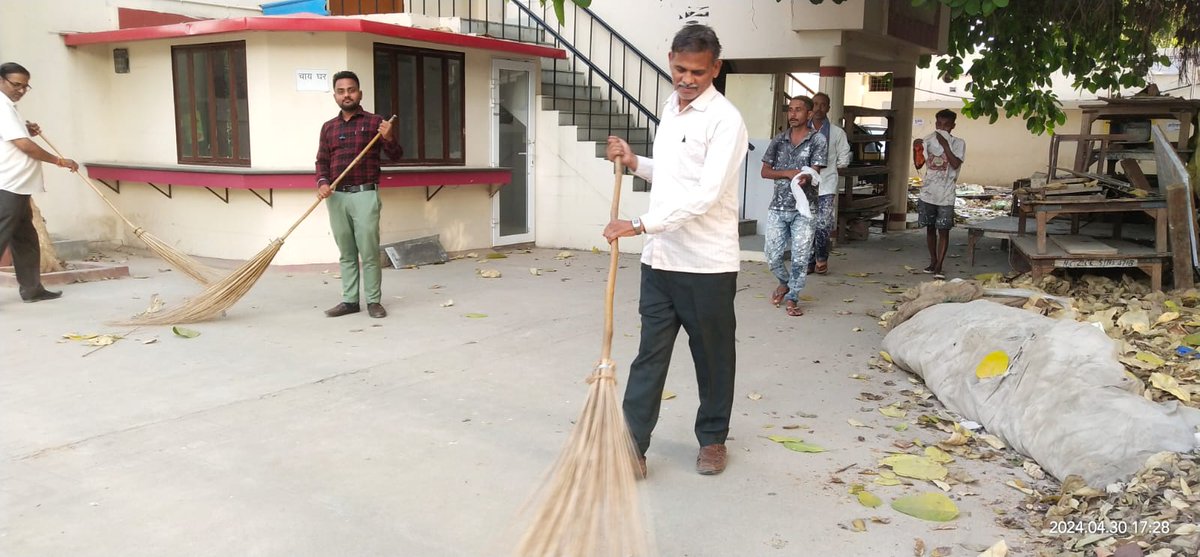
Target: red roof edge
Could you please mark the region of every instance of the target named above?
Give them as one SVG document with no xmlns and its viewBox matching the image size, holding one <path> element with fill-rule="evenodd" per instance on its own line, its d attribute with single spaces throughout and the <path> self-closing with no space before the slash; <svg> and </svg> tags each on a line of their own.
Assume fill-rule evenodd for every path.
<svg viewBox="0 0 1200 557">
<path fill-rule="evenodd" d="M 438 44 L 550 58 L 566 58 L 565 51 L 557 48 L 499 39 L 410 27 L 357 18 L 314 16 L 260 16 L 250 17 L 208 20 L 107 31 L 63 34 L 64 43 L 69 46 L 163 39 L 253 31 L 368 33 L 388 37 Z"/>
</svg>

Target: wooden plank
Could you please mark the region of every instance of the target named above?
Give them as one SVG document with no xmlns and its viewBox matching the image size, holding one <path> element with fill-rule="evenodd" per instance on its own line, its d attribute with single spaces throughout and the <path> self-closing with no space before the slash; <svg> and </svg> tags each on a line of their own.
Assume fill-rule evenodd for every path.
<svg viewBox="0 0 1200 557">
<path fill-rule="evenodd" d="M 1188 198 L 1190 194 L 1188 187 L 1182 183 L 1177 183 L 1166 186 L 1168 205 L 1168 220 L 1172 258 L 1172 267 L 1174 278 L 1174 288 L 1179 289 L 1187 289 L 1194 287 L 1193 272 L 1191 261 L 1192 237 L 1190 223 L 1192 216 L 1189 210 Z"/>
<path fill-rule="evenodd" d="M 1114 255 L 1118 253 L 1118 249 L 1101 241 L 1086 236 L 1072 235 L 1066 235 L 1064 236 L 1053 236 L 1052 240 L 1068 253 L 1078 255 L 1084 254 L 1089 255 Z"/>
<path fill-rule="evenodd" d="M 1120 164 L 1131 184 L 1138 189 L 1147 191 L 1151 189 L 1149 182 L 1142 170 L 1137 160 L 1127 158 L 1120 160 Z"/>
</svg>

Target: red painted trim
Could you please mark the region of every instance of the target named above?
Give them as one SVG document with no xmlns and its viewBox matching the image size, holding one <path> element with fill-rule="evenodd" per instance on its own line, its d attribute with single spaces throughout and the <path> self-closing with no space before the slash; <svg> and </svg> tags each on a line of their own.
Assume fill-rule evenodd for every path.
<svg viewBox="0 0 1200 557">
<path fill-rule="evenodd" d="M 904 87 L 910 88 L 915 87 L 915 77 L 893 77 L 893 88 Z"/>
<path fill-rule="evenodd" d="M 565 50 L 518 42 L 389 24 L 356 18 L 315 16 L 261 16 L 254 17 L 206 20 L 170 25 L 85 33 L 68 33 L 63 36 L 65 44 L 69 46 L 164 39 L 254 31 L 367 33 L 388 37 L 460 47 L 512 53 L 538 57 L 565 59 Z"/>
<path fill-rule="evenodd" d="M 846 74 L 846 67 L 842 66 L 821 66 L 819 69 L 819 77 L 840 77 L 844 78 Z"/>
<path fill-rule="evenodd" d="M 87 164 L 87 175 L 92 178 L 186 186 L 239 189 L 315 189 L 315 173 L 295 172 L 236 172 L 226 168 L 219 172 L 209 172 L 201 170 L 173 170 L 115 165 Z M 385 188 L 404 187 L 474 185 L 495 185 L 511 183 L 511 171 L 506 169 L 486 169 L 438 170 L 395 168 L 384 168 L 380 185 Z"/>
<path fill-rule="evenodd" d="M 128 8 L 118 7 L 118 25 L 120 29 L 138 28 L 182 23 L 187 22 L 200 21 L 200 19 L 177 14 Z"/>
</svg>

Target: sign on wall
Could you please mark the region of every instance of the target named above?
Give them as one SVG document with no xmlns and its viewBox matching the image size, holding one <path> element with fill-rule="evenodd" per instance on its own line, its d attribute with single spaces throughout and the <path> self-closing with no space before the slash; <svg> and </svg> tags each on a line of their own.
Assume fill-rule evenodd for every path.
<svg viewBox="0 0 1200 557">
<path fill-rule="evenodd" d="M 326 70 L 296 70 L 296 87 L 297 91 L 330 92 L 330 87 L 329 81 L 330 73 Z"/>
</svg>

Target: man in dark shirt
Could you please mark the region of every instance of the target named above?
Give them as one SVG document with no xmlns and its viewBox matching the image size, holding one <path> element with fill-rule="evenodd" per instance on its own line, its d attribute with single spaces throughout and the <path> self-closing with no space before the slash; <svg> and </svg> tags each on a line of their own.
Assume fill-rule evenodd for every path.
<svg viewBox="0 0 1200 557">
<path fill-rule="evenodd" d="M 361 108 L 362 95 L 357 74 L 343 70 L 333 76 L 334 98 L 341 112 L 322 126 L 316 160 L 317 196 L 325 199 L 334 238 L 340 252 L 340 266 L 344 301 L 324 312 L 329 318 L 360 312 L 360 256 L 363 288 L 367 301 L 368 314 L 374 318 L 383 318 L 388 314 L 381 304 L 381 283 L 379 222 L 380 208 L 379 188 L 381 149 L 391 160 L 398 160 L 403 152 L 397 141 L 392 123 Z M 329 186 L 371 141 L 377 132 L 383 137 L 342 180 L 334 190 Z"/>
</svg>

